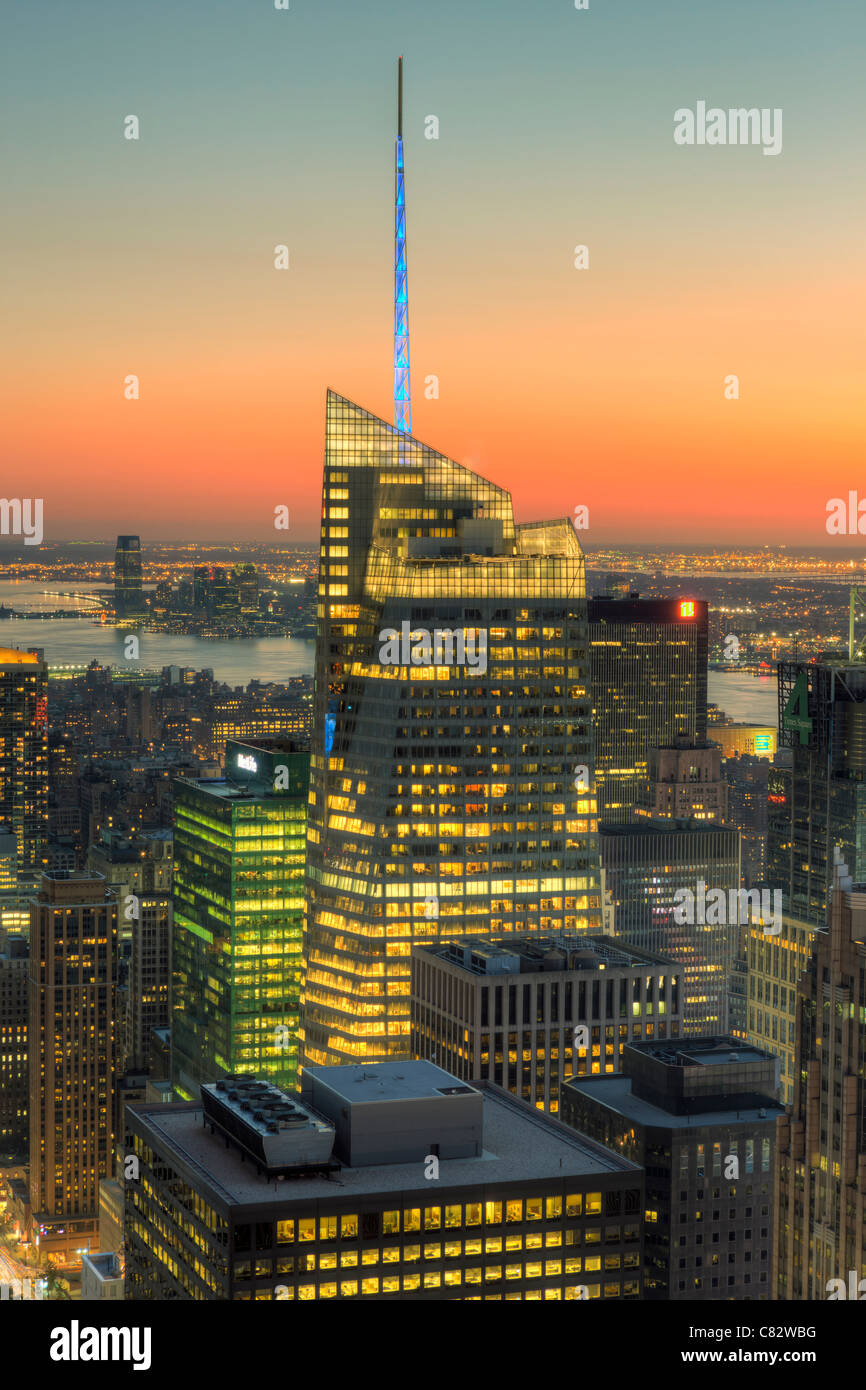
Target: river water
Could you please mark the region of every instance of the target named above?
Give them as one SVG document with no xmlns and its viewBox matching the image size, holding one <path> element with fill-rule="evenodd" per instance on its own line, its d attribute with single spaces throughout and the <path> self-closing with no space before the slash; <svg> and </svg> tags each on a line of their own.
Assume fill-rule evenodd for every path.
<svg viewBox="0 0 866 1390">
<path fill-rule="evenodd" d="M 155 670 L 171 664 L 199 669 L 211 668 L 217 680 L 233 686 L 246 685 L 250 679 L 279 682 L 293 676 L 313 673 L 315 642 L 287 637 L 238 640 L 209 640 L 193 636 L 141 632 L 138 666 Z M 0 620 L 0 645 L 43 648 L 49 666 L 81 666 L 95 659 L 106 665 L 124 666 L 124 631 L 84 619 Z M 745 673 L 708 672 L 708 698 L 735 721 L 777 725 L 776 676 L 757 677 Z M 84 599 L 61 596 L 65 589 L 85 596 L 105 586 L 73 582 L 45 586 L 23 582 L 0 582 L 0 603 L 18 610 L 53 611 L 84 606 Z"/>
</svg>

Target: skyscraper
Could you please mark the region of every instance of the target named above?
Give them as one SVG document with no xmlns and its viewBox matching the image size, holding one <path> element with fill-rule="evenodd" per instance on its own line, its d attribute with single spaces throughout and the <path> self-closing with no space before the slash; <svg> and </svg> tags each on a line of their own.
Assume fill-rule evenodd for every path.
<svg viewBox="0 0 866 1390">
<path fill-rule="evenodd" d="M 406 1056 L 409 1048 L 409 954 L 415 941 L 472 934 L 599 929 L 600 911 L 594 800 L 590 782 L 591 742 L 584 557 L 569 519 L 515 526 L 510 494 L 329 391 L 320 560 L 314 736 L 311 776 L 304 1024 L 306 1058 L 319 1063 Z"/>
<path fill-rule="evenodd" d="M 112 1173 L 114 1152 L 113 1107 L 115 1076 L 115 1007 L 117 956 L 117 903 L 101 875 L 59 870 L 43 873 L 32 907 L 29 994 L 30 1095 L 30 1186 L 33 1221 L 42 1251 L 54 1255 L 61 1264 L 75 1264 L 82 1248 L 98 1249 L 99 1180 Z"/>
<path fill-rule="evenodd" d="M 791 749 L 792 768 L 773 767 L 770 783 L 767 880 L 782 891 L 786 910 L 800 920 L 823 927 L 829 910 L 835 846 L 839 847 L 855 881 L 866 881 L 866 663 L 825 660 L 817 663 L 779 662 L 779 719 L 780 745 Z"/>
<path fill-rule="evenodd" d="M 599 816 L 620 822 L 630 818 L 646 792 L 650 750 L 673 745 L 679 738 L 701 746 L 707 735 L 707 603 L 690 599 L 663 600 L 642 599 L 635 593 L 626 598 L 599 597 L 588 600 L 592 669 L 592 689 L 595 742 L 594 764 Z"/>
<path fill-rule="evenodd" d="M 141 550 L 139 537 L 134 535 L 119 535 L 116 542 L 114 573 L 115 611 L 118 617 L 130 616 L 140 613 L 143 609 Z"/>
<path fill-rule="evenodd" d="M 227 744 L 225 779 L 177 779 L 175 786 L 172 1079 L 179 1094 L 194 1099 L 201 1084 L 249 1067 L 278 1084 L 293 1085 L 297 1082 L 299 997 L 301 966 L 306 809 L 310 754 L 291 742 Z"/>
<path fill-rule="evenodd" d="M 4 940 L 0 936 L 0 1161 L 23 1158 L 27 1151 L 28 1129 L 28 943 L 23 935 L 11 934 Z"/>
<path fill-rule="evenodd" d="M 48 799 L 47 702 L 47 667 L 36 653 L 0 647 L 0 830 L 16 835 L 19 873 L 33 875 L 47 865 Z"/>
<path fill-rule="evenodd" d="M 311 764 L 303 1014 L 305 1060 L 322 1064 L 408 1056 L 410 955 L 414 942 L 446 935 L 598 929 L 601 922 L 591 744 L 584 557 L 569 519 L 515 526 L 509 493 L 411 437 L 402 126 L 402 64 L 399 60 L 395 203 L 395 426 L 328 391 L 318 600 L 313 754 Z"/>
<path fill-rule="evenodd" d="M 834 1291 L 830 1281 L 841 1280 L 847 1297 L 858 1297 L 857 1285 L 866 1272 L 866 1090 L 863 1079 L 866 1068 L 866 885 L 854 882 L 838 855 L 828 925 L 816 932 L 811 956 L 796 988 L 796 1057 L 793 1110 L 781 1121 L 778 1144 L 778 1202 L 775 1295 L 778 1299 L 824 1300 Z M 855 1292 L 848 1293 L 852 1271 Z"/>
</svg>

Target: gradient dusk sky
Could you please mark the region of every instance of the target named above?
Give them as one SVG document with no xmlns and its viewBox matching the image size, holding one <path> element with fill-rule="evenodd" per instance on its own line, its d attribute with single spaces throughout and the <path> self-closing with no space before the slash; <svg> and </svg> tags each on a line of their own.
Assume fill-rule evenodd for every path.
<svg viewBox="0 0 866 1390">
<path fill-rule="evenodd" d="M 403 53 L 414 435 L 512 491 L 519 521 L 591 509 L 587 544 L 667 542 L 827 545 L 826 502 L 858 488 L 864 498 L 864 169 L 866 5 L 859 0 L 591 0 L 588 12 L 565 0 L 295 0 L 282 12 L 269 0 L 9 0 L 2 18 L 5 322 L 2 351 L 3 495 L 44 497 L 45 540 L 139 532 L 144 544 L 157 539 L 314 540 L 318 530 L 326 387 L 392 420 L 393 170 L 397 55 Z M 717 107 L 783 108 L 783 152 L 767 158 L 758 147 L 677 147 L 673 112 L 702 100 Z M 291 531 L 273 531 L 274 507 L 290 507 Z M 141 140 L 123 139 L 126 115 L 139 116 Z M 274 269 L 276 244 L 289 245 L 290 270 Z M 589 245 L 590 269 L 573 268 L 576 244 Z M 423 378 L 439 377 L 440 399 L 424 400 Z M 140 377 L 140 400 L 124 399 L 123 380 Z M 724 399 L 727 375 L 739 376 L 740 400 Z M 439 118 L 439 140 L 425 139 L 425 116 Z"/>
</svg>

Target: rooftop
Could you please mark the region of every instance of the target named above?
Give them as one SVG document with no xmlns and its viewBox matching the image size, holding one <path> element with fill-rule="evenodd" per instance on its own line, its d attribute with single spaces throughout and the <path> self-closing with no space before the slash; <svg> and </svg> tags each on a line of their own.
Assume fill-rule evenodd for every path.
<svg viewBox="0 0 866 1390">
<path fill-rule="evenodd" d="M 686 1113 L 672 1112 L 634 1094 L 632 1088 L 632 1078 L 621 1074 L 615 1076 L 573 1079 L 564 1083 L 565 1087 L 603 1105 L 631 1122 L 667 1129 L 693 1129 L 705 1126 L 716 1127 L 723 1124 L 774 1122 L 777 1116 L 785 1113 L 785 1107 L 768 1098 L 759 1105 L 723 1110 L 703 1110 Z"/>
<path fill-rule="evenodd" d="M 463 1094 L 473 1094 L 473 1088 L 458 1081 L 453 1075 L 428 1060 L 414 1061 L 386 1062 L 367 1067 L 352 1065 L 305 1068 L 305 1073 L 350 1103 L 416 1100 Z"/>
<path fill-rule="evenodd" d="M 336 1180 L 314 1175 L 284 1185 L 258 1177 L 250 1163 L 242 1163 L 240 1154 L 204 1127 L 203 1108 L 195 1103 L 165 1105 L 144 1103 L 128 1107 L 133 1124 L 143 1124 L 150 1130 L 160 1153 L 172 1155 L 223 1207 L 255 1205 L 280 1199 L 291 1203 L 396 1192 L 430 1194 L 430 1183 L 424 1178 L 424 1165 L 417 1162 L 342 1168 Z M 484 1146 L 480 1157 L 441 1159 L 438 1189 L 569 1176 L 585 1178 L 628 1172 L 639 1182 L 640 1168 L 488 1083 L 482 1082 L 471 1088 L 482 1094 Z M 331 1071 L 353 1072 L 359 1068 L 327 1068 Z"/>
<path fill-rule="evenodd" d="M 655 953 L 634 948 L 619 940 L 614 944 L 613 938 L 572 933 L 547 936 L 530 935 L 495 938 L 470 936 L 454 941 L 444 941 L 416 946 L 416 955 L 435 957 L 477 976 L 500 975 L 504 973 L 571 972 L 651 967 L 676 970 L 674 963 Z"/>
</svg>

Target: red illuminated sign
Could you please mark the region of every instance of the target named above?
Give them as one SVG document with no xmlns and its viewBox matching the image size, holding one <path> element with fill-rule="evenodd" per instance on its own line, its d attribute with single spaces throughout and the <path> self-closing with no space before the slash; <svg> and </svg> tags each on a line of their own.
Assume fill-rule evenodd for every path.
<svg viewBox="0 0 866 1390">
<path fill-rule="evenodd" d="M 679 602 L 679 614 L 681 618 L 694 617 L 695 613 L 695 605 L 694 601 L 684 601 Z"/>
</svg>

